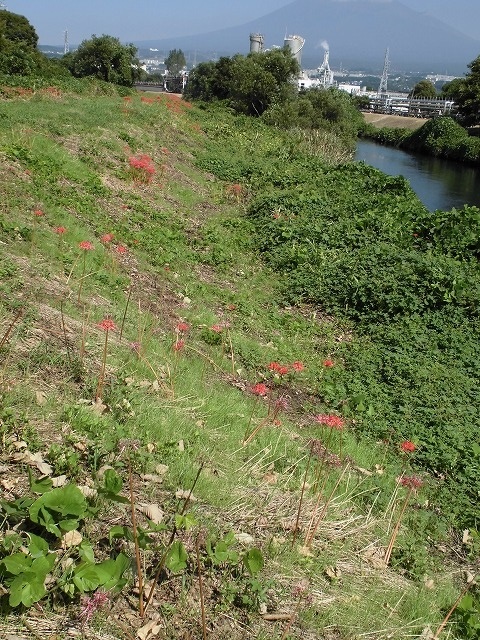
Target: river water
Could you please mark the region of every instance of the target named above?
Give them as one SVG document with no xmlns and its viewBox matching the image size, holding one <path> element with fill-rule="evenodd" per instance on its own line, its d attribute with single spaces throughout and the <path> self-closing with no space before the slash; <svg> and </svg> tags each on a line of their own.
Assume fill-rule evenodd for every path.
<svg viewBox="0 0 480 640">
<path fill-rule="evenodd" d="M 466 204 L 480 207 L 480 168 L 470 166 L 452 161 L 414 154 L 392 147 L 384 146 L 372 141 L 363 139 L 358 141 L 355 160 L 364 162 L 392 176 L 403 175 L 410 183 L 412 188 L 427 208 L 431 211 L 439 209 L 447 211 L 453 208 L 461 208 Z"/>
</svg>

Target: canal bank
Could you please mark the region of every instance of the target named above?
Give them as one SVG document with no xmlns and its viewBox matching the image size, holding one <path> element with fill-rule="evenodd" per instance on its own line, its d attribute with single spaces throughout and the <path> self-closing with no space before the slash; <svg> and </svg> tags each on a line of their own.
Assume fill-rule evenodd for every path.
<svg viewBox="0 0 480 640">
<path fill-rule="evenodd" d="M 381 128 L 385 127 L 392 128 L 399 128 L 411 130 L 415 130 L 419 128 L 428 121 L 426 119 L 378 113 L 368 112 L 364 112 L 363 115 L 366 123 L 370 124 L 376 128 Z"/>
</svg>

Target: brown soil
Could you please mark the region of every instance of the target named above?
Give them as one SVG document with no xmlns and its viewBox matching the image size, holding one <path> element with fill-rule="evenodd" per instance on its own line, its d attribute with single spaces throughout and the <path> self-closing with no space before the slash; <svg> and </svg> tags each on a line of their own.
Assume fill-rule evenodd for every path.
<svg viewBox="0 0 480 640">
<path fill-rule="evenodd" d="M 386 114 L 365 112 L 363 115 L 367 123 L 379 128 L 385 127 L 409 129 L 414 130 L 419 128 L 428 121 L 426 119 L 403 116 L 390 115 Z"/>
</svg>

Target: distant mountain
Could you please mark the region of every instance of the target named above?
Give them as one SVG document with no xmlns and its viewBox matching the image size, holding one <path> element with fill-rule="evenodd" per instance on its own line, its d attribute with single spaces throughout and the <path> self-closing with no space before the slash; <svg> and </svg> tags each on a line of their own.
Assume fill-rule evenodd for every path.
<svg viewBox="0 0 480 640">
<path fill-rule="evenodd" d="M 285 35 L 298 34 L 306 40 L 302 53 L 302 68 L 315 68 L 321 64 L 323 57 L 322 43 L 328 43 L 330 51 L 330 65 L 336 67 L 382 69 L 385 51 L 389 46 L 392 69 L 455 74 L 462 74 L 467 71 L 467 64 L 480 54 L 480 41 L 467 36 L 428 14 L 418 12 L 396 0 L 296 0 L 291 3 L 259 19 L 237 26 L 204 34 L 151 41 L 137 42 L 137 46 L 152 47 L 167 51 L 174 48 L 181 48 L 184 52 L 196 50 L 199 61 L 207 51 L 210 56 L 231 55 L 235 53 L 249 53 L 249 34 L 255 31 L 264 35 L 266 48 L 275 45 L 283 45 Z M 461 3 L 466 0 L 455 0 Z"/>
<path fill-rule="evenodd" d="M 430 15 L 438 18 L 470 37 L 480 39 L 480 3 L 470 0 L 438 0 L 401 0 L 402 3 L 419 12 L 425 12 Z"/>
</svg>

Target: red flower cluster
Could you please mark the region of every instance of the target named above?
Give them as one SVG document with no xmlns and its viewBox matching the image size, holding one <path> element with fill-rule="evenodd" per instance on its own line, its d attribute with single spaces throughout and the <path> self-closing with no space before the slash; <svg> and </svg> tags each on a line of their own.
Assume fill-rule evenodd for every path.
<svg viewBox="0 0 480 640">
<path fill-rule="evenodd" d="M 251 387 L 251 392 L 256 395 L 260 396 L 264 396 L 268 394 L 269 390 L 267 386 L 263 383 L 257 383 Z"/>
<path fill-rule="evenodd" d="M 268 365 L 268 369 L 273 372 L 281 376 L 285 375 L 289 372 L 289 368 L 287 365 L 283 365 L 276 362 L 272 362 Z"/>
<path fill-rule="evenodd" d="M 410 453 L 415 451 L 416 447 L 414 443 L 410 441 L 406 440 L 407 441 L 403 441 L 400 445 L 401 450 L 406 453 Z"/>
<path fill-rule="evenodd" d="M 34 216 L 39 217 L 45 216 L 44 215 L 43 211 L 42 211 L 38 209 L 36 210 L 34 210 Z"/>
<path fill-rule="evenodd" d="M 94 245 L 89 241 L 81 241 L 79 244 L 79 248 L 85 251 L 92 250 L 94 249 Z"/>
<path fill-rule="evenodd" d="M 107 317 L 108 318 L 104 318 L 101 322 L 99 322 L 97 326 L 101 329 L 105 331 L 115 330 L 116 326 L 112 319 Z"/>
<path fill-rule="evenodd" d="M 417 489 L 423 486 L 423 482 L 421 478 L 417 476 L 403 476 L 399 481 L 401 485 L 410 489 Z"/>
<path fill-rule="evenodd" d="M 128 251 L 127 247 L 126 247 L 123 245 L 118 245 L 115 249 L 116 252 L 121 255 L 126 254 Z"/>
<path fill-rule="evenodd" d="M 132 171 L 134 181 L 142 183 L 150 183 L 155 172 L 155 167 L 152 158 L 146 154 L 142 154 L 138 156 L 131 156 L 128 161 Z"/>
<path fill-rule="evenodd" d="M 292 363 L 292 369 L 297 372 L 300 372 L 304 370 L 305 369 L 305 365 L 300 361 L 296 361 Z"/>
<path fill-rule="evenodd" d="M 103 235 L 102 235 L 100 239 L 102 243 L 107 244 L 113 241 L 114 235 L 113 233 L 107 233 Z"/>
<path fill-rule="evenodd" d="M 174 343 L 173 348 L 173 350 L 177 352 L 182 350 L 183 349 L 185 345 L 185 341 L 183 340 L 178 340 Z"/>
<path fill-rule="evenodd" d="M 329 359 L 325 359 L 323 362 L 323 366 L 327 368 L 333 367 L 335 363 L 334 362 L 333 360 Z"/>
<path fill-rule="evenodd" d="M 343 419 L 339 416 L 332 414 L 319 414 L 315 416 L 315 421 L 320 424 L 328 426 L 338 430 L 343 430 L 345 423 Z"/>
<path fill-rule="evenodd" d="M 63 235 L 67 230 L 66 228 L 62 226 L 59 226 L 55 228 L 54 231 L 56 233 L 59 235 Z"/>
<path fill-rule="evenodd" d="M 179 332 L 185 332 L 189 330 L 190 329 L 190 325 L 188 323 L 184 322 L 179 322 L 176 327 L 176 330 Z"/>
</svg>

